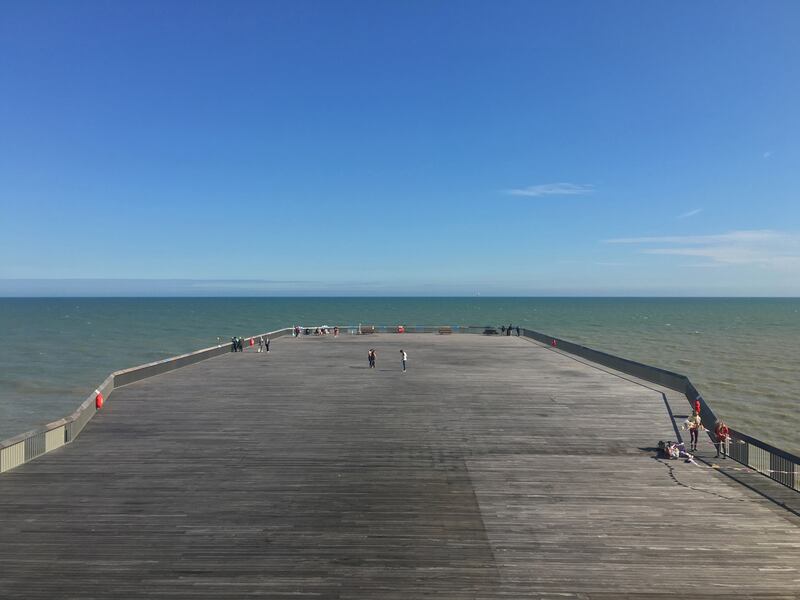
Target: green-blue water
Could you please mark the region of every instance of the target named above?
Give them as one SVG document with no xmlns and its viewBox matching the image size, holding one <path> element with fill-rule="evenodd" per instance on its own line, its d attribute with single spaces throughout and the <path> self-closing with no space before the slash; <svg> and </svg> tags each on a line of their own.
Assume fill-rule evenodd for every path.
<svg viewBox="0 0 800 600">
<path fill-rule="evenodd" d="M 734 427 L 790 451 L 800 453 L 798 408 L 800 343 L 800 299 L 622 299 L 598 298 L 285 298 L 67 299 L 0 299 L 0 440 L 70 413 L 109 372 L 215 344 L 221 338 L 262 332 L 298 323 L 364 323 L 422 325 L 457 324 L 462 325 L 513 324 L 549 333 L 632 359 L 689 375 L 711 406 Z"/>
</svg>

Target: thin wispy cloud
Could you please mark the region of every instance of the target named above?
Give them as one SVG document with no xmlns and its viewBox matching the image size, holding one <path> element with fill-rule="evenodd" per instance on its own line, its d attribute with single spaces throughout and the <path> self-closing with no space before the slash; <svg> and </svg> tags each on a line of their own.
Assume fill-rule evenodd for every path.
<svg viewBox="0 0 800 600">
<path fill-rule="evenodd" d="M 605 243 L 620 244 L 642 244 L 659 243 L 682 244 L 712 244 L 728 242 L 754 242 L 775 241 L 790 234 L 773 230 L 738 230 L 722 234 L 691 236 L 663 236 L 616 238 L 604 240 Z"/>
<path fill-rule="evenodd" d="M 693 236 L 665 236 L 620 238 L 604 240 L 608 244 L 625 244 L 643 246 L 639 251 L 644 254 L 689 257 L 701 259 L 697 266 L 752 265 L 771 268 L 794 270 L 800 269 L 800 234 L 771 230 L 739 230 L 720 234 Z M 659 247 L 647 247 L 653 245 Z"/>
<path fill-rule="evenodd" d="M 702 212 L 703 208 L 697 208 L 681 214 L 676 218 L 680 219 L 683 219 L 692 217 Z"/>
<path fill-rule="evenodd" d="M 555 183 L 534 185 L 526 187 L 504 190 L 504 192 L 510 195 L 531 197 L 560 196 L 586 195 L 594 192 L 594 188 L 592 185 L 567 183 Z"/>
<path fill-rule="evenodd" d="M 770 158 L 772 154 L 771 150 L 763 153 L 763 158 L 766 159 Z"/>
</svg>

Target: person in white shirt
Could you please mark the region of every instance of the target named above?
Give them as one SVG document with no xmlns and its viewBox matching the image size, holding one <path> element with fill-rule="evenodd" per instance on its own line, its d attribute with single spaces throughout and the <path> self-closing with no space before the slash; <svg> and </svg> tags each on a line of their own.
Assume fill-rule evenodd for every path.
<svg viewBox="0 0 800 600">
<path fill-rule="evenodd" d="M 407 359 L 408 361 L 407 353 L 403 350 L 401 348 L 400 353 L 401 351 L 402 361 L 402 371 L 406 373 L 406 369 Z"/>
<path fill-rule="evenodd" d="M 699 433 L 700 431 L 705 429 L 702 424 L 701 415 L 696 411 L 694 411 L 693 415 L 688 418 L 681 428 L 683 430 L 688 429 L 690 433 L 690 451 L 696 452 L 698 443 Z"/>
</svg>

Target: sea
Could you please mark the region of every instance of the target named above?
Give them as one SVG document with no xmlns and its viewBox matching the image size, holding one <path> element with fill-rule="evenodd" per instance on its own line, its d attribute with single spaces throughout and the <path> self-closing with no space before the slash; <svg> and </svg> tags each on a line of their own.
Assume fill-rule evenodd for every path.
<svg viewBox="0 0 800 600">
<path fill-rule="evenodd" d="M 210 346 L 236 335 L 246 336 L 296 324 L 469 325 L 519 325 L 634 360 L 688 375 L 712 408 L 734 428 L 800 456 L 800 373 L 800 298 L 409 298 L 303 298 L 6 298 L 0 300 L 0 441 L 71 413 L 110 372 Z"/>
</svg>

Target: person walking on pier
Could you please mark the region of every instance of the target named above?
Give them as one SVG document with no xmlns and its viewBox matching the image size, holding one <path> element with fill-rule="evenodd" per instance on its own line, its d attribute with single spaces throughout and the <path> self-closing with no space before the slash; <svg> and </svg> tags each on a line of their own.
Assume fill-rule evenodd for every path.
<svg viewBox="0 0 800 600">
<path fill-rule="evenodd" d="M 369 368 L 372 368 L 371 369 L 376 367 L 376 352 L 373 348 L 368 351 L 368 356 Z"/>
<path fill-rule="evenodd" d="M 400 350 L 401 355 L 402 367 L 402 372 L 406 372 L 407 368 L 407 362 L 408 358 L 407 354 L 404 350 Z"/>
<path fill-rule="evenodd" d="M 727 458 L 727 454 L 729 453 L 728 447 L 729 437 L 729 429 L 724 421 L 720 420 L 715 427 L 716 447 L 716 457 L 719 458 L 721 453 L 723 459 Z"/>
<path fill-rule="evenodd" d="M 266 342 L 265 343 L 265 350 L 268 354 L 270 351 L 270 338 L 267 338 Z"/>
<path fill-rule="evenodd" d="M 516 330 L 517 337 L 520 337 L 520 327 L 518 326 L 517 325 Z"/>
<path fill-rule="evenodd" d="M 502 325 L 501 328 L 501 335 L 505 335 L 506 331 L 506 329 L 504 325 Z"/>
<path fill-rule="evenodd" d="M 689 430 L 690 436 L 690 451 L 696 452 L 698 443 L 699 431 L 703 429 L 702 422 L 699 412 L 694 411 L 693 415 L 688 418 L 684 425 Z"/>
</svg>

